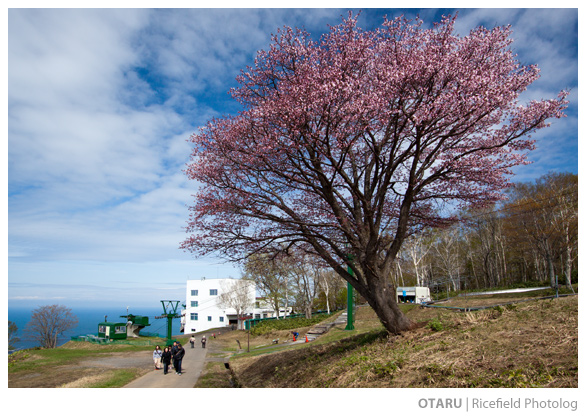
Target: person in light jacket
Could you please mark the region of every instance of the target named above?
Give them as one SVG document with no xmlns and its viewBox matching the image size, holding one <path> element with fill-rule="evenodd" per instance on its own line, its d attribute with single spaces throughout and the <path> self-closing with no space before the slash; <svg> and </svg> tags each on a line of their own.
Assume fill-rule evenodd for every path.
<svg viewBox="0 0 586 416">
<path fill-rule="evenodd" d="M 157 345 L 154 351 L 153 352 L 153 357 L 155 370 L 157 370 L 161 368 L 161 366 L 162 350 L 159 348 L 161 347 Z"/>
</svg>

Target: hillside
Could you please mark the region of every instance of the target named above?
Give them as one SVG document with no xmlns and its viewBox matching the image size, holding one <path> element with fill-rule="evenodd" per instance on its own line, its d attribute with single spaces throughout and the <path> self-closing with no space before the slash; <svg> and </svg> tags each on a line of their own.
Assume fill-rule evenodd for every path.
<svg viewBox="0 0 586 416">
<path fill-rule="evenodd" d="M 223 332 L 209 339 L 207 366 L 196 387 L 385 387 L 578 387 L 578 295 L 556 299 L 536 300 L 475 312 L 457 312 L 447 309 L 432 309 L 411 305 L 400 305 L 411 319 L 420 323 L 419 329 L 397 336 L 388 336 L 370 307 L 362 306 L 357 309 L 354 331 L 345 331 L 342 326 L 335 327 L 312 342 L 295 344 L 290 342 L 290 330 L 283 330 L 250 337 L 243 331 Z M 35 349 L 22 351 L 9 356 L 8 373 L 8 387 L 120 387 L 152 369 L 152 346 L 98 345 L 70 341 L 62 347 L 51 350 Z M 483 303 L 489 305 L 523 299 L 522 295 L 498 295 L 468 299 L 456 298 L 442 305 L 471 307 Z M 309 327 L 296 329 L 304 340 Z M 223 364 L 229 359 L 231 373 Z M 531 296 L 543 296 L 551 293 L 535 294 Z"/>
<path fill-rule="evenodd" d="M 407 312 L 410 318 L 423 324 L 420 328 L 400 336 L 388 336 L 382 329 L 371 309 L 362 306 L 357 310 L 356 329 L 369 328 L 366 332 L 347 338 L 342 338 L 347 332 L 335 327 L 315 342 L 296 348 L 270 353 L 253 352 L 237 355 L 230 360 L 230 367 L 239 386 L 259 388 L 268 387 L 553 387 L 578 387 L 578 295 L 556 299 L 531 301 L 487 310 L 466 313 L 410 306 Z"/>
</svg>

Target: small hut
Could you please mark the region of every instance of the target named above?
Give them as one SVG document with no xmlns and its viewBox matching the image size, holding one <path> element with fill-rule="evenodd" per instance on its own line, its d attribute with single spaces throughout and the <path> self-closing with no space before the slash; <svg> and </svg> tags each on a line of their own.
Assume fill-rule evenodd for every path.
<svg viewBox="0 0 586 416">
<path fill-rule="evenodd" d="M 396 294 L 396 299 L 397 303 L 414 303 L 418 304 L 431 301 L 430 291 L 428 287 L 397 287 Z"/>
<path fill-rule="evenodd" d="M 98 338 L 113 339 L 113 340 L 120 339 L 127 339 L 127 327 L 126 323 L 114 322 L 102 322 L 98 324 Z"/>
</svg>

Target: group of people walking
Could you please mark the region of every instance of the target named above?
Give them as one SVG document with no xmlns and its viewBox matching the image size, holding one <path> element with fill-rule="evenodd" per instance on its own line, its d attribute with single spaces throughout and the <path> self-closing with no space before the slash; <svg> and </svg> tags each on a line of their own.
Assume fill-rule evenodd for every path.
<svg viewBox="0 0 586 416">
<path fill-rule="evenodd" d="M 194 336 L 192 336 L 189 341 L 191 345 L 191 348 L 195 348 L 194 347 L 196 340 Z M 207 340 L 206 339 L 205 335 L 204 335 L 201 340 L 202 349 L 203 348 L 205 348 Z"/>
<path fill-rule="evenodd" d="M 153 358 L 154 362 L 155 370 L 161 369 L 161 362 L 165 376 L 169 371 L 169 366 L 172 364 L 176 372 L 176 374 L 181 375 L 182 373 L 181 368 L 182 360 L 185 354 L 185 350 L 179 342 L 175 341 L 171 347 L 166 347 L 163 351 L 158 344 L 153 352 Z"/>
<path fill-rule="evenodd" d="M 179 342 L 175 341 L 171 347 L 165 347 L 163 351 L 158 344 L 153 352 L 153 357 L 155 370 L 163 369 L 164 376 L 169 372 L 169 365 L 173 367 L 178 375 L 182 374 L 181 368 L 182 360 L 185 354 L 185 350 Z M 204 334 L 201 340 L 202 348 L 205 348 L 207 340 Z M 192 336 L 189 341 L 191 345 L 193 349 L 196 340 L 194 336 Z"/>
</svg>

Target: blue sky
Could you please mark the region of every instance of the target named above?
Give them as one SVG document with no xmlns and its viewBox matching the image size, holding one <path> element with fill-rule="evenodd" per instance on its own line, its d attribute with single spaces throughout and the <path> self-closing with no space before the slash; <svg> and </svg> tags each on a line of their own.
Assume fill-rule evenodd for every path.
<svg viewBox="0 0 586 416">
<path fill-rule="evenodd" d="M 177 247 L 186 236 L 183 229 L 197 184 L 188 182 L 182 171 L 190 155 L 189 136 L 211 117 L 235 112 L 239 109 L 227 94 L 240 70 L 251 64 L 257 51 L 268 47 L 271 34 L 284 25 L 304 27 L 317 37 L 347 14 L 347 9 L 219 9 L 8 9 L 8 124 L 7 169 L 8 245 L 8 305 L 33 307 L 55 303 L 71 306 L 103 304 L 139 306 L 158 306 L 161 299 L 184 299 L 186 279 L 240 276 L 237 268 L 218 259 L 195 259 Z M 516 169 L 518 181 L 533 180 L 549 171 L 578 172 L 577 102 L 578 98 L 578 9 L 460 9 L 457 29 L 461 35 L 478 26 L 513 25 L 515 49 L 522 64 L 538 64 L 543 74 L 522 99 L 554 98 L 561 89 L 571 89 L 569 115 L 536 135 L 538 149 L 529 156 L 535 163 Z M 364 28 L 377 28 L 385 14 L 392 17 L 404 13 L 412 18 L 418 12 L 427 25 L 455 9 L 368 9 L 363 10 L 358 24 Z"/>
</svg>

